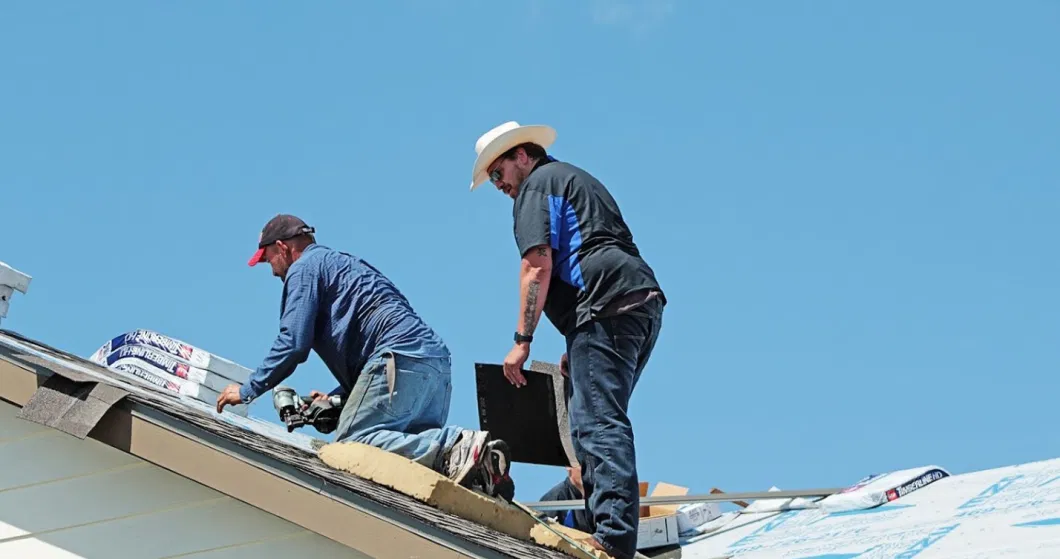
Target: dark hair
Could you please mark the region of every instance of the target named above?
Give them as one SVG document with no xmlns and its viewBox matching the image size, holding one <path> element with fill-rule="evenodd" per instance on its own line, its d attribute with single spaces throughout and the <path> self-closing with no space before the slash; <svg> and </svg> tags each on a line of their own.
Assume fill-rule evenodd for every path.
<svg viewBox="0 0 1060 559">
<path fill-rule="evenodd" d="M 547 152 L 543 147 L 535 143 L 527 142 L 518 145 L 510 149 L 503 154 L 502 154 L 501 158 L 506 159 L 513 159 L 517 150 L 521 148 L 524 150 L 529 158 L 541 160 L 547 158 Z"/>
</svg>

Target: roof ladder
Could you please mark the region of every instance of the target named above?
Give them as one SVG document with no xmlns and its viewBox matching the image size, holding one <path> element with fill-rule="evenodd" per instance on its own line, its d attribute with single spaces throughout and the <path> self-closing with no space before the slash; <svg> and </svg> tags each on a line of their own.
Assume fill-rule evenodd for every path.
<svg viewBox="0 0 1060 559">
<path fill-rule="evenodd" d="M 11 299 L 15 290 L 25 294 L 27 293 L 32 277 L 13 268 L 0 260 L 0 323 L 7 315 Z"/>
</svg>

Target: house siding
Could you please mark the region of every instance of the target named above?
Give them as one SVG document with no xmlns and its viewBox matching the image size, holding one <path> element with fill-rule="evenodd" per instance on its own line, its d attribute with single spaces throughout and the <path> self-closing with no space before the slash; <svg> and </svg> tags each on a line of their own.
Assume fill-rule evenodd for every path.
<svg viewBox="0 0 1060 559">
<path fill-rule="evenodd" d="M 185 557 L 196 559 L 287 558 L 294 556 L 361 559 L 369 556 L 177 474 L 90 438 L 82 440 L 51 428 L 16 418 L 19 408 L 0 401 L 0 556 L 68 559 L 105 557 L 115 559 Z"/>
</svg>

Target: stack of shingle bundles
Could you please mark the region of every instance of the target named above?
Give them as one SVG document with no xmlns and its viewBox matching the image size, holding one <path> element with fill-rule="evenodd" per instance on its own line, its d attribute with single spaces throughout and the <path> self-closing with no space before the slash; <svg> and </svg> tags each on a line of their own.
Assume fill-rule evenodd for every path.
<svg viewBox="0 0 1060 559">
<path fill-rule="evenodd" d="M 180 340 L 150 330 L 138 329 L 118 336 L 108 341 L 91 356 L 90 360 L 118 373 L 203 402 L 212 406 L 223 389 L 231 383 L 242 384 L 252 372 L 247 368 Z M 248 412 L 246 404 L 225 408 L 245 417 Z"/>
</svg>

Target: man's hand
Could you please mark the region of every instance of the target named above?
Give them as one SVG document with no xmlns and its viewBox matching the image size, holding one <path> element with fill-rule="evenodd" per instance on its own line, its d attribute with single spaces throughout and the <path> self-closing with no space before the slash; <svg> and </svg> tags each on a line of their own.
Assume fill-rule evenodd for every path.
<svg viewBox="0 0 1060 559">
<path fill-rule="evenodd" d="M 236 405 L 242 403 L 242 400 L 240 394 L 240 384 L 230 384 L 222 391 L 217 400 L 216 412 L 221 413 L 225 405 Z"/>
<path fill-rule="evenodd" d="M 581 466 L 567 468 L 568 476 L 568 480 L 580 495 L 584 496 L 584 489 L 582 481 L 582 477 Z"/>
<path fill-rule="evenodd" d="M 314 402 L 315 401 L 323 399 L 327 399 L 329 397 L 327 393 L 323 393 L 319 391 L 314 390 L 310 392 L 310 396 Z"/>
<path fill-rule="evenodd" d="M 570 376 L 569 367 L 568 355 L 566 352 L 561 356 L 560 363 L 560 370 L 563 375 L 568 377 Z"/>
<path fill-rule="evenodd" d="M 508 354 L 503 363 L 504 374 L 510 383 L 518 387 L 527 385 L 526 380 L 520 371 L 529 357 L 530 351 L 529 343 L 516 343 Z"/>
</svg>

